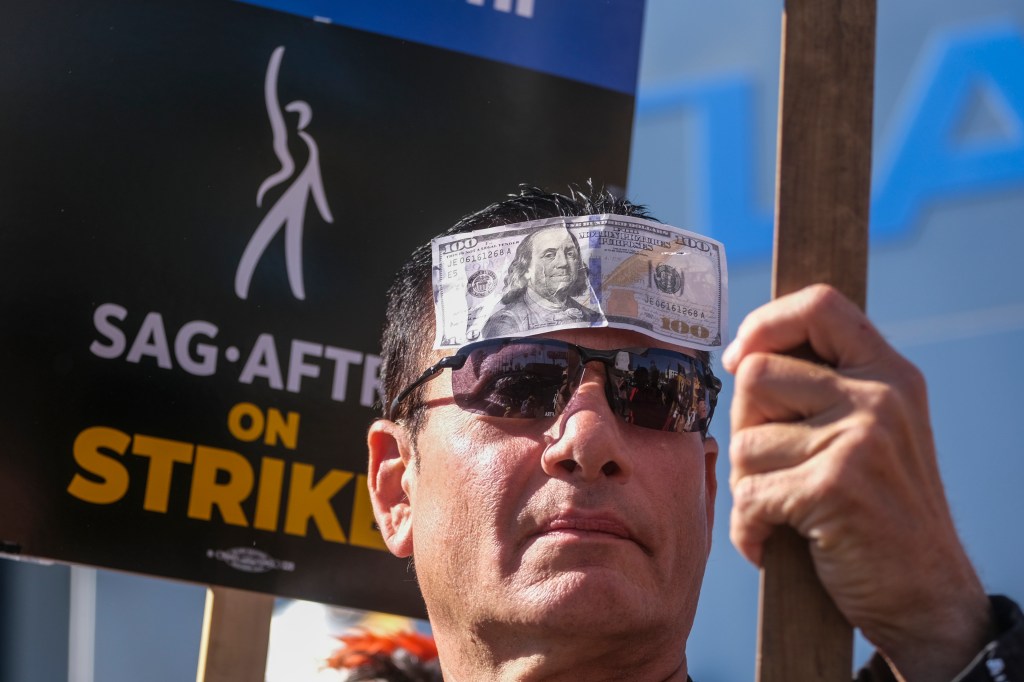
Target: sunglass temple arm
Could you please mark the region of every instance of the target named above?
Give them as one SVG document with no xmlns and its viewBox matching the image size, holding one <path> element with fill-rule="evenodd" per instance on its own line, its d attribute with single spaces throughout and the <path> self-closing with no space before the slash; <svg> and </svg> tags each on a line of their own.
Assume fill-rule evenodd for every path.
<svg viewBox="0 0 1024 682">
<path fill-rule="evenodd" d="M 385 416 L 388 419 L 392 419 L 398 405 L 415 389 L 441 372 L 444 368 L 459 369 L 466 363 L 467 355 L 457 355 L 448 356 L 426 369 L 419 377 L 400 392 L 390 404 Z"/>
</svg>

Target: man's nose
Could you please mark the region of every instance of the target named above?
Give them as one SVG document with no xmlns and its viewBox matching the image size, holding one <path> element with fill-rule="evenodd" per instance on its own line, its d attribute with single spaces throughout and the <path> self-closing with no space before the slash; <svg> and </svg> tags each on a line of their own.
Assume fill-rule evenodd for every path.
<svg viewBox="0 0 1024 682">
<path fill-rule="evenodd" d="M 546 446 L 542 456 L 542 468 L 551 477 L 570 478 L 578 477 L 589 482 L 607 478 L 622 483 L 628 482 L 633 470 L 633 452 L 627 440 L 623 421 L 613 413 L 605 394 L 606 373 L 599 363 L 591 363 L 585 370 L 580 384 L 561 415 L 545 433 Z"/>
</svg>

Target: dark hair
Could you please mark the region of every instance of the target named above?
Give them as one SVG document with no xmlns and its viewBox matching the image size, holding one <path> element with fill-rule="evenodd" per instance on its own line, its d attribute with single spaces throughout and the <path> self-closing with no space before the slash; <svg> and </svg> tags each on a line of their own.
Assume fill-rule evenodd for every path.
<svg viewBox="0 0 1024 682">
<path fill-rule="evenodd" d="M 425 368 L 434 339 L 434 316 L 431 274 L 431 247 L 429 241 L 416 249 L 398 272 L 389 290 L 385 324 L 382 336 L 382 357 L 381 372 L 382 404 L 386 408 L 398 393 L 415 380 Z M 534 186 L 520 185 L 519 192 L 464 217 L 442 234 L 450 235 L 503 225 L 561 216 L 581 216 L 601 214 L 615 214 L 654 220 L 645 207 L 616 196 L 603 187 L 598 190 L 589 180 L 585 186 L 570 186 L 568 194 L 548 193 Z M 390 418 L 406 422 L 414 439 L 423 423 L 422 388 L 418 388 L 400 404 Z"/>
</svg>

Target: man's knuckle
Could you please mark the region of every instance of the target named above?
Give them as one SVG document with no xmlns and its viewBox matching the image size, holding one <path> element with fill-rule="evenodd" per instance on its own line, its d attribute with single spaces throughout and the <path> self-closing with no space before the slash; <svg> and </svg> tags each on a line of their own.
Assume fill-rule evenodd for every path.
<svg viewBox="0 0 1024 682">
<path fill-rule="evenodd" d="M 733 513 L 730 519 L 729 536 L 732 543 L 738 547 L 743 545 L 746 541 L 749 533 L 746 521 L 737 513 Z"/>
<path fill-rule="evenodd" d="M 815 506 L 833 496 L 835 490 L 841 487 L 841 475 L 840 468 L 830 461 L 819 464 L 809 478 L 803 496 L 810 505 Z"/>
<path fill-rule="evenodd" d="M 926 399 L 927 395 L 927 382 L 924 373 L 917 367 L 911 363 L 907 362 L 903 371 L 900 376 L 901 383 L 906 389 L 911 398 L 916 401 L 922 401 Z"/>
<path fill-rule="evenodd" d="M 865 411 L 863 418 L 868 424 L 873 423 L 884 415 L 891 414 L 895 411 L 901 410 L 903 401 L 899 391 L 893 384 L 882 381 L 872 381 L 864 386 L 860 392 L 860 401 Z"/>
<path fill-rule="evenodd" d="M 748 469 L 754 458 L 754 452 L 753 443 L 754 437 L 751 429 L 741 429 L 731 435 L 730 440 L 729 449 L 730 461 L 734 470 L 744 471 Z"/>
<path fill-rule="evenodd" d="M 748 509 L 752 506 L 755 499 L 758 486 L 756 476 L 750 475 L 745 476 L 739 476 L 734 479 L 730 479 L 730 485 L 734 500 L 734 509 L 741 513 Z"/>
<path fill-rule="evenodd" d="M 809 286 L 806 291 L 808 300 L 808 307 L 814 312 L 820 312 L 828 309 L 838 304 L 843 297 L 836 288 L 830 285 L 822 283 L 819 283 Z"/>
<path fill-rule="evenodd" d="M 757 352 L 753 353 L 744 358 L 737 371 L 735 381 L 736 391 L 751 391 L 767 380 L 772 374 L 773 363 L 771 354 Z"/>
<path fill-rule="evenodd" d="M 865 466 L 870 466 L 870 456 L 876 442 L 874 430 L 862 424 L 855 424 L 845 429 L 835 440 L 828 452 L 821 456 L 819 465 L 811 478 L 808 493 L 814 504 L 839 502 L 855 492 L 862 475 Z"/>
<path fill-rule="evenodd" d="M 884 441 L 884 429 L 878 418 L 874 415 L 868 415 L 860 418 L 845 427 L 841 438 L 842 446 L 840 460 L 846 468 L 856 464 L 857 460 L 878 450 Z"/>
</svg>

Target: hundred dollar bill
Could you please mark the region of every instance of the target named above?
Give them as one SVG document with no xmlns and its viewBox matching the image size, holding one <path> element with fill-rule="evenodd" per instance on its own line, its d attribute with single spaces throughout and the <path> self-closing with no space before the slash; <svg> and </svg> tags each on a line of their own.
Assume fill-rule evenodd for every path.
<svg viewBox="0 0 1024 682">
<path fill-rule="evenodd" d="M 436 319 L 435 348 L 456 347 L 485 338 L 534 335 L 559 329 L 612 327 L 635 330 L 659 340 L 696 349 L 712 349 L 723 345 L 727 313 L 727 274 L 724 247 L 720 242 L 679 228 L 636 218 L 608 214 L 588 216 L 552 218 L 485 229 L 432 240 L 432 271 Z"/>
</svg>

